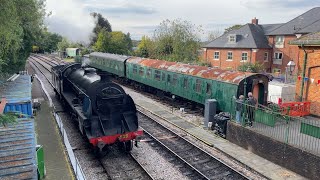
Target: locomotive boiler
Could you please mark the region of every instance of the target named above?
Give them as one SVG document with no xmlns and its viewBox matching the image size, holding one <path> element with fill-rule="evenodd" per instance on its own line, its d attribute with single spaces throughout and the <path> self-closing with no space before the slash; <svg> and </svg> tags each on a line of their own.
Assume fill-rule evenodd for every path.
<svg viewBox="0 0 320 180">
<path fill-rule="evenodd" d="M 131 97 L 118 85 L 110 81 L 107 74 L 101 74 L 94 68 L 85 68 L 81 67 L 81 64 L 75 63 L 74 64 L 60 65 L 52 68 L 52 80 L 56 93 L 64 103 L 76 121 L 79 129 L 82 134 L 86 136 L 90 143 L 97 152 L 103 152 L 105 147 L 114 144 L 120 144 L 126 151 L 130 151 L 133 146 L 133 140 L 143 133 L 138 128 L 138 119 L 136 113 L 136 107 Z"/>
</svg>

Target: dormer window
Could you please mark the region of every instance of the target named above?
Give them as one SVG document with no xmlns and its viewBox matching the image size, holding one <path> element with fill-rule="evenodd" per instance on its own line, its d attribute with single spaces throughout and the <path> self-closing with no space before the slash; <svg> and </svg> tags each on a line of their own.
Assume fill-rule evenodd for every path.
<svg viewBox="0 0 320 180">
<path fill-rule="evenodd" d="M 236 35 L 234 34 L 230 34 L 229 37 L 229 42 L 232 43 L 236 43 Z"/>
</svg>

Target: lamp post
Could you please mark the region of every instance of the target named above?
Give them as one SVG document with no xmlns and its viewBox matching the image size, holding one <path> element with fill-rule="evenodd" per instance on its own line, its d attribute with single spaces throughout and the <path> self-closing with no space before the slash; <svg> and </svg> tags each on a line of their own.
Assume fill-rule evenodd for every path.
<svg viewBox="0 0 320 180">
<path fill-rule="evenodd" d="M 296 63 L 295 65 L 294 61 L 290 60 L 292 61 L 288 61 L 290 62 L 287 64 L 288 69 L 290 73 L 291 76 L 293 71 L 294 71 Z"/>
<path fill-rule="evenodd" d="M 285 73 L 285 83 L 287 83 L 288 77 L 288 71 L 290 76 L 291 76 L 293 71 L 294 71 L 296 63 L 295 65 L 294 61 L 290 60 L 288 64 L 287 65 Z"/>
</svg>

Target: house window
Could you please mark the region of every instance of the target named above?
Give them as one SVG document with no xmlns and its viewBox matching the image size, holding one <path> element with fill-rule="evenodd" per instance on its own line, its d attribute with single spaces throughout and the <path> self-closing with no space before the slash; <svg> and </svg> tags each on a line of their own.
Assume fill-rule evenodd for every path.
<svg viewBox="0 0 320 180">
<path fill-rule="evenodd" d="M 268 61 L 268 52 L 265 52 L 264 55 L 264 61 Z"/>
<path fill-rule="evenodd" d="M 282 60 L 283 55 L 282 52 L 275 52 L 274 55 L 274 59 L 278 59 Z"/>
<path fill-rule="evenodd" d="M 161 73 L 159 70 L 155 70 L 154 79 L 155 79 L 159 81 L 160 81 Z"/>
<path fill-rule="evenodd" d="M 248 53 L 247 52 L 243 52 L 242 55 L 242 61 L 247 61 L 248 59 Z"/>
<path fill-rule="evenodd" d="M 227 60 L 232 60 L 233 58 L 233 52 L 230 52 L 230 50 L 227 54 Z"/>
<path fill-rule="evenodd" d="M 235 43 L 236 41 L 236 35 L 232 34 L 234 35 L 229 35 L 229 42 L 231 43 Z"/>
<path fill-rule="evenodd" d="M 146 76 L 150 78 L 151 76 L 151 69 L 147 69 L 146 75 L 148 75 Z"/>
<path fill-rule="evenodd" d="M 206 88 L 207 86 L 206 91 L 206 92 L 209 96 L 211 93 L 211 84 L 209 83 L 205 84 L 207 85 Z"/>
<path fill-rule="evenodd" d="M 282 65 L 282 60 L 283 56 L 282 52 L 275 52 L 274 55 L 273 64 Z"/>
<path fill-rule="evenodd" d="M 133 65 L 133 74 L 137 74 L 137 65 Z"/>
<path fill-rule="evenodd" d="M 276 36 L 275 39 L 275 47 L 278 48 L 283 48 L 284 46 L 284 36 Z"/>
<path fill-rule="evenodd" d="M 202 81 L 200 79 L 196 79 L 196 83 L 195 90 L 198 94 L 199 93 L 201 92 L 201 87 Z"/>
<path fill-rule="evenodd" d="M 173 85 L 176 85 L 178 80 L 177 74 L 174 74 L 173 77 L 173 82 L 172 80 Z"/>
<path fill-rule="evenodd" d="M 188 78 L 184 78 L 183 85 L 183 86 L 186 90 L 188 87 Z"/>
<path fill-rule="evenodd" d="M 214 54 L 214 58 L 215 60 L 219 60 L 220 52 L 219 51 L 215 51 Z"/>
<path fill-rule="evenodd" d="M 145 68 L 141 67 L 139 69 L 139 75 L 143 76 L 144 74 L 144 69 Z"/>
</svg>

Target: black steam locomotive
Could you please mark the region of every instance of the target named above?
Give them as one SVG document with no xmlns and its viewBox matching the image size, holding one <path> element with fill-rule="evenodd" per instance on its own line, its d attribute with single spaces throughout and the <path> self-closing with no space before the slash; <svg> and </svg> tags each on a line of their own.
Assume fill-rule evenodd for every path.
<svg viewBox="0 0 320 180">
<path fill-rule="evenodd" d="M 105 147 L 116 143 L 121 145 L 126 151 L 130 151 L 133 146 L 133 140 L 137 137 L 142 134 L 142 130 L 138 130 L 138 119 L 136 113 L 136 107 L 131 97 L 118 85 L 111 82 L 106 74 L 99 74 L 95 68 L 85 68 L 81 67 L 81 64 L 75 63 L 73 64 L 61 65 L 52 67 L 52 82 L 57 94 L 64 103 L 72 115 L 77 121 L 78 127 L 82 134 L 86 136 L 91 144 L 97 152 L 103 152 Z"/>
</svg>

